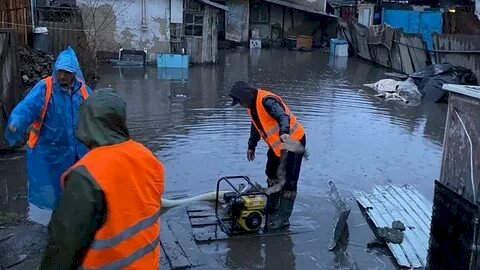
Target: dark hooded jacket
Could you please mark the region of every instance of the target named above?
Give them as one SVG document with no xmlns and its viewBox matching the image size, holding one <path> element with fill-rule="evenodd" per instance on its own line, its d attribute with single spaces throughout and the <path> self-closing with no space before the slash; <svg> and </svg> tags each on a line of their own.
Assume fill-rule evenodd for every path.
<svg viewBox="0 0 480 270">
<path fill-rule="evenodd" d="M 261 126 L 259 120 L 258 114 L 256 110 L 257 89 L 248 85 L 247 83 L 240 81 L 235 83 L 229 95 L 234 99 L 234 103 L 238 103 L 244 104 L 251 109 L 252 118 L 259 127 Z M 269 115 L 273 117 L 278 122 L 280 129 L 280 135 L 289 134 L 290 128 L 290 119 L 289 115 L 285 111 L 283 105 L 274 98 L 265 98 L 262 103 Z M 261 137 L 258 131 L 252 122 L 250 136 L 248 143 L 248 149 L 255 150 L 256 147 Z"/>
<path fill-rule="evenodd" d="M 53 213 L 48 228 L 49 235 L 48 243 L 40 269 L 78 269 L 97 229 L 101 228 L 106 216 L 106 205 L 103 192 L 101 188 L 84 167 L 77 167 L 66 176 L 65 183 L 65 190 L 58 207 Z M 101 146 L 118 144 L 126 141 L 130 138 L 126 123 L 126 103 L 111 89 L 99 89 L 81 105 L 76 133 L 76 138 L 91 149 Z"/>
</svg>

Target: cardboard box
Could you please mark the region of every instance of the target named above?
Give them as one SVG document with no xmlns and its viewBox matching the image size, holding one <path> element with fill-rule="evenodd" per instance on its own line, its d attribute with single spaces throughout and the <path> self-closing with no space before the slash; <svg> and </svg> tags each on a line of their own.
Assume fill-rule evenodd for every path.
<svg viewBox="0 0 480 270">
<path fill-rule="evenodd" d="M 312 43 L 313 41 L 312 36 L 301 35 L 297 35 L 299 36 L 296 36 L 296 48 L 299 49 L 311 49 L 312 47 Z"/>
</svg>

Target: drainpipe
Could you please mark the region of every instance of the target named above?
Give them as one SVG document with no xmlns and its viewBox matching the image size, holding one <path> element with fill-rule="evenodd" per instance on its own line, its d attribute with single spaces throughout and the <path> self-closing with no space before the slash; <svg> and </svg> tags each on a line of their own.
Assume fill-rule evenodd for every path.
<svg viewBox="0 0 480 270">
<path fill-rule="evenodd" d="M 36 0 L 31 0 L 31 4 L 30 9 L 31 7 L 32 24 L 32 29 L 36 28 L 35 27 L 36 17 Z"/>
<path fill-rule="evenodd" d="M 146 30 L 147 26 L 146 13 L 146 0 L 142 0 L 142 10 L 141 14 L 142 12 L 141 27 L 142 29 Z"/>
</svg>

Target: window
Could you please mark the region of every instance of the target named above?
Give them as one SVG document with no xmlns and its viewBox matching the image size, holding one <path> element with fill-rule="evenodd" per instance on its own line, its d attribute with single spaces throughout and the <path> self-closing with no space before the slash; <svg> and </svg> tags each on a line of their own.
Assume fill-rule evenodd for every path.
<svg viewBox="0 0 480 270">
<path fill-rule="evenodd" d="M 196 36 L 201 37 L 203 34 L 203 15 L 199 15 L 198 13 L 186 12 L 184 17 L 185 33 L 186 36 Z"/>
<path fill-rule="evenodd" d="M 269 21 L 269 8 L 268 4 L 261 2 L 263 3 L 257 3 L 252 5 L 251 14 L 251 22 L 254 23 L 268 23 Z"/>
</svg>

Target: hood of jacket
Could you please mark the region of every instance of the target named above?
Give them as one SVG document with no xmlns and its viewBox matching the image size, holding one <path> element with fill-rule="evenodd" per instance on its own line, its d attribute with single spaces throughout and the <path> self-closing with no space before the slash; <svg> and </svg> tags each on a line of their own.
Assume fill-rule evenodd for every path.
<svg viewBox="0 0 480 270">
<path fill-rule="evenodd" d="M 232 99 L 233 99 L 232 103 L 232 107 L 239 103 L 249 108 L 251 108 L 255 103 L 257 95 L 257 89 L 247 84 L 246 82 L 242 81 L 237 81 L 232 87 L 232 88 L 229 94 Z"/>
<path fill-rule="evenodd" d="M 130 139 L 129 132 L 126 123 L 126 102 L 118 95 L 114 89 L 107 88 L 97 90 L 84 101 L 80 107 L 76 132 L 77 139 L 91 149 L 101 146 L 111 145 L 121 143 Z"/>
<path fill-rule="evenodd" d="M 75 74 L 75 78 L 79 81 L 85 84 L 85 80 L 82 72 L 80 66 L 78 59 L 74 51 L 70 46 L 69 48 L 61 52 L 58 56 L 54 65 L 53 70 L 53 78 L 56 79 L 56 72 L 59 70 L 64 70 Z"/>
</svg>

